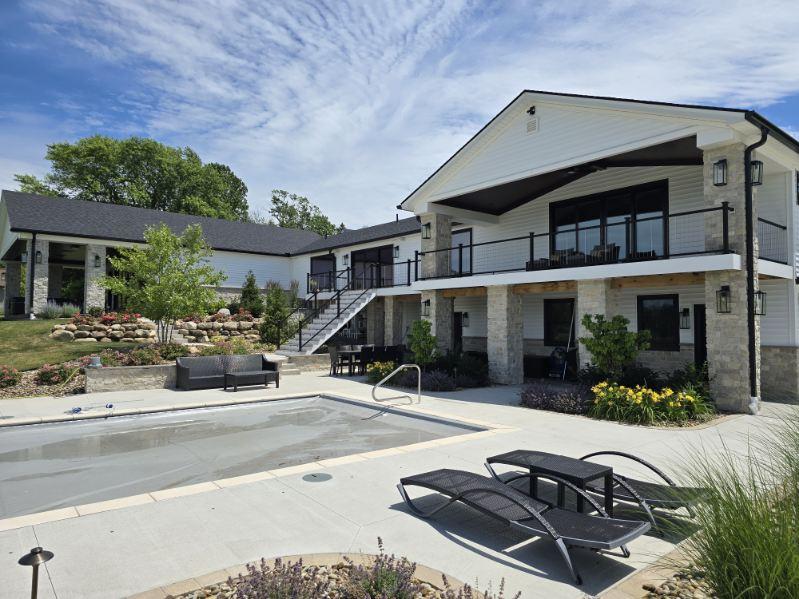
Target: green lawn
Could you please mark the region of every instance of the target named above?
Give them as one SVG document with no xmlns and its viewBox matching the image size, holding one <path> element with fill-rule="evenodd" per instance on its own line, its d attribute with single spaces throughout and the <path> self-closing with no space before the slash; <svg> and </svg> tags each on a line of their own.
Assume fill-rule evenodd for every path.
<svg viewBox="0 0 799 599">
<path fill-rule="evenodd" d="M 20 370 L 28 370 L 35 369 L 46 363 L 57 363 L 73 359 L 96 352 L 105 347 L 120 347 L 125 344 L 119 343 L 102 344 L 98 343 L 80 343 L 59 341 L 48 338 L 53 324 L 69 322 L 65 320 L 30 320 L 0 321 L 0 365 L 6 365 L 14 367 Z"/>
</svg>

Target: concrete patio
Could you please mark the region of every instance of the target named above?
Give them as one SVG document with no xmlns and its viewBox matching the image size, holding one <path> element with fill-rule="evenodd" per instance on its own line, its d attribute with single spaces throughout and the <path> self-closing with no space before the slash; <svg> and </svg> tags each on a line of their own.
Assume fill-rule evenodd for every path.
<svg viewBox="0 0 799 599">
<path fill-rule="evenodd" d="M 542 540 L 529 541 L 464 508 L 453 506 L 431 521 L 420 520 L 407 512 L 394 486 L 401 476 L 442 467 L 460 468 L 483 473 L 483 460 L 489 455 L 522 447 L 578 456 L 598 449 L 622 449 L 636 453 L 674 472 L 700 447 L 713 452 L 723 442 L 733 449 L 745 451 L 748 436 L 769 429 L 792 407 L 766 403 L 760 416 L 725 417 L 708 426 L 689 429 L 657 429 L 629 426 L 516 407 L 519 387 L 507 386 L 422 396 L 422 405 L 403 408 L 433 412 L 455 419 L 489 422 L 499 431 L 432 441 L 419 447 L 385 450 L 262 474 L 229 486 L 203 485 L 173 491 L 157 499 L 108 502 L 103 511 L 77 510 L 46 522 L 17 522 L 14 528 L 0 520 L 0 570 L 3 574 L 2 596 L 15 597 L 29 594 L 30 570 L 17 565 L 15 560 L 36 544 L 56 553 L 41 574 L 40 597 L 83 598 L 128 596 L 260 558 L 297 554 L 344 552 L 375 552 L 379 535 L 388 550 L 482 587 L 505 579 L 507 592 L 522 591 L 523 597 L 581 597 L 585 592 L 594 596 L 673 549 L 674 545 L 656 536 L 645 536 L 631 544 L 632 558 L 624 559 L 577 550 L 573 552 L 586 584 L 575 588 L 550 542 Z M 279 390 L 254 388 L 233 394 L 218 390 L 189 392 L 161 391 L 132 391 L 53 398 L 7 400 L 0 402 L 0 422 L 70 417 L 69 409 L 78 405 L 91 416 L 112 402 L 115 410 L 136 410 L 325 392 L 371 401 L 371 387 L 361 381 L 308 374 L 285 378 Z M 325 471 L 333 477 L 322 484 L 303 481 L 303 473 Z M 380 391 L 381 398 L 399 394 L 391 389 Z"/>
</svg>

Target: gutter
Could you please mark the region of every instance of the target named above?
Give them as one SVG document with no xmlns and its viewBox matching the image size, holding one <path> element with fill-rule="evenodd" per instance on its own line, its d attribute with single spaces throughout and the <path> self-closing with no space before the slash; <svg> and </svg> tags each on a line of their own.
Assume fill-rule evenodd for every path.
<svg viewBox="0 0 799 599">
<path fill-rule="evenodd" d="M 31 249 L 28 255 L 28 260 L 27 267 L 29 271 L 29 280 L 30 282 L 28 286 L 30 301 L 30 309 L 29 316 L 31 320 L 35 319 L 35 315 L 33 311 L 34 295 L 35 268 L 36 264 L 35 256 L 36 254 L 36 240 L 37 232 L 33 231 L 31 241 Z"/>
<path fill-rule="evenodd" d="M 755 283 L 754 276 L 754 239 L 753 196 L 751 170 L 752 152 L 766 143 L 769 133 L 769 128 L 764 124 L 760 126 L 761 134 L 760 140 L 746 147 L 744 152 L 745 186 L 745 232 L 746 236 L 747 314 L 750 399 L 749 409 L 751 414 L 756 415 L 758 411 L 759 397 L 757 375 L 757 348 L 755 332 L 756 324 L 754 308 Z"/>
</svg>

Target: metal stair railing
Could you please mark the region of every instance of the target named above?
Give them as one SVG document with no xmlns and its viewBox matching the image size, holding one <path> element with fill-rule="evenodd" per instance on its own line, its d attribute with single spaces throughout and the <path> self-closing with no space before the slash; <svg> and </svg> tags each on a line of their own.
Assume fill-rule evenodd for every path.
<svg viewBox="0 0 799 599">
<path fill-rule="evenodd" d="M 303 346 L 310 342 L 318 335 L 327 329 L 330 324 L 341 317 L 342 312 L 341 303 L 341 294 L 349 289 L 346 287 L 339 291 L 334 298 L 331 298 L 331 305 L 335 299 L 336 305 L 336 315 L 328 321 L 308 339 L 303 343 L 302 333 L 305 322 L 299 329 L 298 334 L 298 351 L 302 351 Z M 345 312 L 365 295 L 371 291 L 371 289 L 365 289 L 354 299 L 344 307 L 343 312 Z"/>
<path fill-rule="evenodd" d="M 337 301 L 340 306 L 340 296 L 350 288 L 347 286 L 339 290 L 328 300 L 322 303 L 324 304 L 320 309 L 318 298 L 318 290 L 312 291 L 312 298 L 308 298 L 303 301 L 303 305 L 292 311 L 278 327 L 277 349 L 280 349 L 282 345 L 283 331 L 291 322 L 295 315 L 301 315 L 297 324 L 297 330 L 301 332 L 306 325 L 312 322 L 331 305 L 333 301 Z M 312 306 L 305 306 L 311 302 Z M 309 315 L 304 315 L 307 310 Z"/>
<path fill-rule="evenodd" d="M 377 402 L 384 401 L 386 400 L 379 400 L 376 396 L 377 389 L 379 388 L 396 374 L 405 369 L 414 368 L 417 370 L 417 404 L 421 404 L 421 370 L 419 366 L 415 364 L 402 364 L 380 381 L 373 386 L 372 391 L 372 399 Z M 387 399 L 393 399 L 405 397 L 413 401 L 413 397 L 407 394 L 396 397 L 386 398 Z"/>
</svg>

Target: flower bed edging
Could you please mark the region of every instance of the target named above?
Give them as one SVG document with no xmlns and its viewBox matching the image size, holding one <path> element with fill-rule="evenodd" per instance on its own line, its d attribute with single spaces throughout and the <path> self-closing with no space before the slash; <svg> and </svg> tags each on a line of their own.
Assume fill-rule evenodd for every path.
<svg viewBox="0 0 799 599">
<path fill-rule="evenodd" d="M 85 385 L 86 393 L 127 390 L 150 389 L 172 389 L 176 387 L 176 366 L 172 364 L 161 364 L 161 365 L 85 368 L 86 381 Z"/>
</svg>

